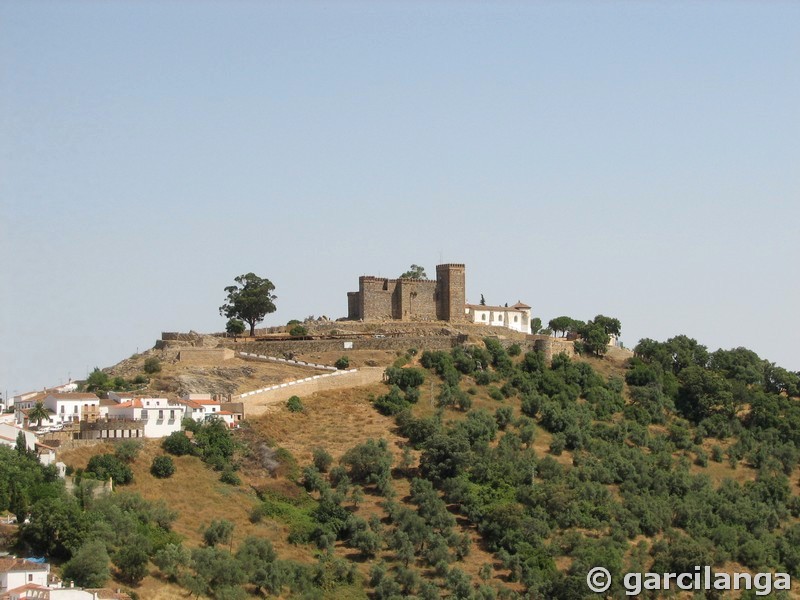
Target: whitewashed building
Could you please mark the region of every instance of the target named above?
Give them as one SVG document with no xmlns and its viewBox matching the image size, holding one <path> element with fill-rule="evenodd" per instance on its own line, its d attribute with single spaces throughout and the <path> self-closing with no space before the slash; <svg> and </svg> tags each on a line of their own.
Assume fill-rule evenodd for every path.
<svg viewBox="0 0 800 600">
<path fill-rule="evenodd" d="M 21 401 L 15 404 L 15 414 L 17 423 L 24 426 L 28 424 L 28 411 L 39 402 L 49 411 L 49 418 L 41 420 L 43 426 L 63 425 L 63 424 L 81 421 L 94 421 L 101 417 L 100 400 L 95 394 L 74 392 L 63 393 L 57 392 L 55 393 L 41 393 Z"/>
<path fill-rule="evenodd" d="M 33 562 L 28 560 L 10 557 L 4 557 L 0 559 L 0 595 L 4 595 L 11 591 L 28 586 L 38 586 L 44 588 L 48 585 L 48 578 L 50 571 L 50 565 L 46 563 Z"/>
<path fill-rule="evenodd" d="M 218 418 L 224 421 L 231 428 L 235 426 L 238 419 L 234 413 L 225 409 L 219 401 L 213 400 L 211 394 L 185 394 L 179 402 L 185 406 L 185 416 L 199 422 L 203 421 L 210 418 Z"/>
<path fill-rule="evenodd" d="M 505 327 L 523 333 L 530 333 L 531 307 L 519 301 L 512 306 L 496 306 L 467 304 L 465 308 L 465 312 L 468 322 L 479 324 L 501 327 Z"/>
<path fill-rule="evenodd" d="M 142 397 L 114 403 L 104 403 L 104 408 L 107 412 L 108 421 L 119 419 L 144 422 L 144 437 L 151 438 L 161 438 L 181 429 L 181 424 L 185 411 L 184 404 L 165 398 Z M 112 398 L 112 392 L 108 396 Z"/>
</svg>

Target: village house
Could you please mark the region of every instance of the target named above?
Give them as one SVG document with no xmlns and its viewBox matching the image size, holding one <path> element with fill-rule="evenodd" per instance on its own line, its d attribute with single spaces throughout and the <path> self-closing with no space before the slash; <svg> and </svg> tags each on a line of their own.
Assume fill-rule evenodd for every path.
<svg viewBox="0 0 800 600">
<path fill-rule="evenodd" d="M 64 424 L 82 421 L 94 421 L 101 417 L 100 400 L 95 394 L 75 392 L 60 392 L 42 393 L 30 397 L 15 404 L 15 415 L 17 423 L 24 426 L 39 423 L 31 423 L 27 413 L 40 401 L 49 413 L 49 418 L 42 420 L 42 426 L 63 426 Z"/>
<path fill-rule="evenodd" d="M 25 401 L 40 394 L 46 395 L 44 397 L 49 393 L 72 392 L 78 391 L 78 384 L 70 380 L 67 384 L 55 386 L 38 391 L 33 391 L 17 394 L 9 398 L 6 398 L 6 404 L 4 408 L 7 409 L 13 408 L 17 403 Z"/>
<path fill-rule="evenodd" d="M 218 418 L 224 421 L 228 427 L 233 428 L 242 419 L 242 414 L 238 414 L 231 410 L 232 406 L 230 405 L 223 407 L 222 403 L 213 399 L 211 394 L 203 394 L 191 393 L 183 396 L 179 402 L 184 405 L 186 418 L 190 418 L 198 422 L 201 422 L 209 418 Z"/>
<path fill-rule="evenodd" d="M 50 565 L 46 563 L 11 557 L 4 557 L 0 559 L 0 596 L 4 596 L 10 591 L 27 586 L 39 586 L 46 589 L 49 582 Z"/>
<path fill-rule="evenodd" d="M 465 311 L 468 322 L 479 324 L 503 327 L 526 334 L 530 333 L 531 310 L 530 306 L 519 301 L 512 306 L 497 306 L 466 304 Z"/>
<path fill-rule="evenodd" d="M 0 600 L 130 600 L 130 596 L 119 589 L 115 590 L 107 588 L 86 589 L 75 587 L 73 582 L 66 584 L 50 573 L 50 566 L 47 562 L 9 557 L 2 557 L 0 561 Z"/>
<path fill-rule="evenodd" d="M 123 401 L 123 396 L 117 393 L 112 392 L 108 394 L 112 402 L 104 402 L 104 408 L 107 412 L 107 421 L 111 423 L 116 420 L 140 421 L 144 423 L 143 433 L 145 438 L 158 438 L 165 437 L 176 431 L 180 431 L 185 412 L 185 408 L 181 403 L 161 397 L 134 397 Z"/>
</svg>

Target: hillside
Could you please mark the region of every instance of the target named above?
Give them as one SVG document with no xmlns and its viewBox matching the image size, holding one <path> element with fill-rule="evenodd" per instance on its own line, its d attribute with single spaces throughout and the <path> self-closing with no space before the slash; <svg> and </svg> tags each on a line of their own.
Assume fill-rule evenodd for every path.
<svg viewBox="0 0 800 600">
<path fill-rule="evenodd" d="M 549 365 L 536 353 L 505 349 L 496 339 L 446 351 L 351 355 L 361 366 L 383 360 L 390 381 L 347 389 L 333 389 L 302 397 L 302 412 L 291 412 L 282 401 L 235 432 L 236 449 L 230 460 L 240 481 L 226 484 L 208 460 L 195 456 L 175 456 L 176 474 L 159 480 L 148 472 L 153 458 L 163 453 L 157 441 L 149 441 L 133 463 L 134 481 L 119 492 L 135 492 L 152 501 L 163 500 L 177 513 L 171 528 L 187 549 L 203 548 L 204 530 L 215 520 L 229 520 L 235 529 L 229 547 L 235 550 L 251 535 L 270 542 L 279 559 L 267 568 L 270 589 L 284 597 L 377 598 L 410 597 L 515 598 L 524 593 L 543 598 L 586 598 L 585 576 L 591 566 L 604 565 L 615 574 L 614 596 L 624 595 L 619 574 L 630 570 L 691 571 L 691 564 L 711 564 L 719 572 L 796 571 L 800 564 L 793 540 L 800 539 L 800 474 L 794 425 L 800 417 L 796 402 L 780 386 L 796 395 L 796 375 L 783 372 L 740 349 L 708 354 L 695 342 L 677 338 L 640 349 L 640 359 L 613 352 L 604 357 L 558 357 Z M 146 577 L 134 588 L 141 599 L 185 596 L 189 579 L 172 582 L 150 562 Z M 74 469 L 85 469 L 90 458 L 114 449 L 95 445 L 66 452 L 60 457 Z M 213 596 L 256 592 L 256 587 L 219 581 L 204 589 Z M 181 364 L 164 367 L 163 377 L 177 377 Z"/>
</svg>

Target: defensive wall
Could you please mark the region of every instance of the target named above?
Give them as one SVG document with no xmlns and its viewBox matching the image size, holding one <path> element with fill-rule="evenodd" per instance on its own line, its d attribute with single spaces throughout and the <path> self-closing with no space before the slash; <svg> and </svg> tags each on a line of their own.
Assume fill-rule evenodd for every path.
<svg viewBox="0 0 800 600">
<path fill-rule="evenodd" d="M 179 361 L 190 364 L 201 364 L 211 362 L 216 362 L 228 360 L 234 358 L 235 354 L 232 349 L 222 347 L 214 348 L 186 347 L 179 350 L 178 357 Z"/>
<path fill-rule="evenodd" d="M 345 352 L 355 350 L 399 350 L 404 351 L 414 347 L 420 350 L 448 350 L 467 341 L 467 335 L 452 335 L 451 336 L 379 337 L 351 339 L 287 340 L 271 341 L 265 340 L 253 341 L 246 343 L 246 348 L 249 353 L 271 356 L 286 354 L 302 354 L 335 351 Z M 237 350 L 245 348 L 241 343 L 234 346 L 232 340 L 221 339 L 220 343 Z"/>
</svg>

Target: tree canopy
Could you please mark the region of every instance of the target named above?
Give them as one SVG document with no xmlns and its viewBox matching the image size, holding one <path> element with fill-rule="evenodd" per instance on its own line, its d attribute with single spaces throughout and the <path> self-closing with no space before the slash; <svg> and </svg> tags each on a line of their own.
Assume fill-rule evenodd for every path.
<svg viewBox="0 0 800 600">
<path fill-rule="evenodd" d="M 228 294 L 226 302 L 219 308 L 220 314 L 230 319 L 240 319 L 250 325 L 250 335 L 253 336 L 256 324 L 264 319 L 267 314 L 275 312 L 276 308 L 274 301 L 277 297 L 272 293 L 275 287 L 269 279 L 262 278 L 251 272 L 235 278 L 236 285 L 225 287 L 224 291 Z"/>
<path fill-rule="evenodd" d="M 406 278 L 424 280 L 428 279 L 423 266 L 412 264 L 409 269 L 409 270 L 401 274 L 399 278 Z"/>
</svg>

